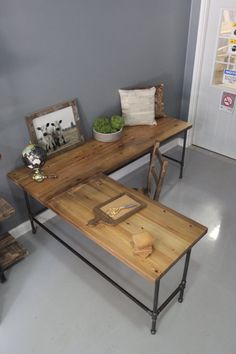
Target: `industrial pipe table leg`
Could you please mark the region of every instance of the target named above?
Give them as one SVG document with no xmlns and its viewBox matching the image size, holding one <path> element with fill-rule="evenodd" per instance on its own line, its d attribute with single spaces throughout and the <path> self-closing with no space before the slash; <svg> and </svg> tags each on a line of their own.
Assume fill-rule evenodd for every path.
<svg viewBox="0 0 236 354">
<path fill-rule="evenodd" d="M 183 175 L 184 162 L 185 158 L 186 143 L 187 137 L 187 131 L 185 131 L 184 134 L 184 138 L 182 151 L 182 155 L 180 165 L 181 163 L 180 172 L 179 178 L 182 179 Z"/>
<path fill-rule="evenodd" d="M 2 267 L 0 267 L 0 282 L 3 283 L 7 280 L 5 276 L 4 271 Z"/>
<path fill-rule="evenodd" d="M 152 317 L 152 321 L 151 334 L 156 334 L 156 324 L 158 313 L 158 302 L 159 292 L 160 280 L 158 280 L 155 282 L 154 299 L 153 304 Z"/>
<path fill-rule="evenodd" d="M 36 233 L 36 227 L 33 220 L 33 214 L 31 210 L 29 198 L 27 192 L 24 191 L 24 195 L 26 204 L 29 217 L 31 225 L 33 235 L 34 234 Z"/>
<path fill-rule="evenodd" d="M 186 281 L 188 269 L 190 258 L 191 253 L 191 249 L 187 252 L 185 262 L 183 275 L 182 280 L 180 286 L 180 292 L 178 300 L 179 303 L 182 303 L 183 301 L 184 290 L 186 286 Z"/>
</svg>

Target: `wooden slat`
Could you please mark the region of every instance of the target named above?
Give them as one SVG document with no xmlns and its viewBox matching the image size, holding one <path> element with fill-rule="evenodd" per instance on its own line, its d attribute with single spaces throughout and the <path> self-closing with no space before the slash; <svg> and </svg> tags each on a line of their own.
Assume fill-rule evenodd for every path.
<svg viewBox="0 0 236 354">
<path fill-rule="evenodd" d="M 15 240 L 13 236 L 8 233 L 5 234 L 0 236 L 0 250 L 1 250 L 15 242 Z"/>
<path fill-rule="evenodd" d="M 19 245 L 19 243 L 8 233 L 0 237 L 0 265 L 3 270 L 7 269 L 24 258 L 27 254 L 27 251 Z"/>
<path fill-rule="evenodd" d="M 0 221 L 4 221 L 2 220 L 9 218 L 15 211 L 15 210 L 9 203 L 4 200 L 6 199 L 0 198 Z"/>
<path fill-rule="evenodd" d="M 49 207 L 64 219 L 72 224 L 80 230 L 88 237 L 103 248 L 142 276 L 151 281 L 161 278 L 178 260 L 190 248 L 207 232 L 207 228 L 200 224 L 170 209 L 159 203 L 153 201 L 141 194 L 125 187 L 106 176 L 101 176 L 90 179 L 52 199 L 49 203 Z M 100 224 L 96 226 L 87 226 L 88 221 L 94 217 L 92 209 L 98 204 L 103 202 L 119 194 L 127 191 L 137 197 L 149 206 L 135 214 L 128 219 L 115 226 L 113 225 Z M 151 256 L 144 260 L 138 256 L 134 256 L 131 244 L 132 234 L 146 231 L 155 237 L 154 251 Z"/>
<path fill-rule="evenodd" d="M 87 142 L 83 145 L 53 158 L 47 161 L 44 168 L 45 173 L 49 175 L 54 174 L 58 175 L 58 179 L 49 179 L 38 184 L 31 179 L 29 169 L 24 167 L 16 170 L 7 175 L 18 185 L 43 204 L 48 207 L 48 201 L 59 193 L 61 193 L 76 185 L 83 180 L 100 172 L 109 173 L 119 168 L 143 155 L 151 150 L 156 140 L 163 142 L 191 128 L 192 124 L 170 117 L 157 119 L 157 126 L 143 126 L 125 127 L 123 136 L 119 141 L 111 143 L 102 143 L 92 139 Z"/>
</svg>

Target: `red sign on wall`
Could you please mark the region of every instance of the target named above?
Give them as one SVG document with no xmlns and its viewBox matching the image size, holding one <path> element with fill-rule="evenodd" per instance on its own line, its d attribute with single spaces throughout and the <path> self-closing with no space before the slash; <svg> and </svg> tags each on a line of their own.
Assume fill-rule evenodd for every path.
<svg viewBox="0 0 236 354">
<path fill-rule="evenodd" d="M 235 98 L 236 94 L 234 94 L 229 92 L 223 91 L 221 97 L 220 110 L 222 110 L 231 113 L 233 112 L 235 104 Z"/>
</svg>

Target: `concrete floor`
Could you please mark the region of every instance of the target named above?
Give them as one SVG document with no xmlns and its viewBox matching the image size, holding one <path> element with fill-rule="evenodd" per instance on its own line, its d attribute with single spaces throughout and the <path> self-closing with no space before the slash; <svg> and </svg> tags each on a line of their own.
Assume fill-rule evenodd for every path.
<svg viewBox="0 0 236 354">
<path fill-rule="evenodd" d="M 145 353 L 178 354 L 236 354 L 236 255 L 235 215 L 236 195 L 236 162 L 192 147 L 187 151 L 185 172 L 183 180 L 178 180 L 178 168 L 171 163 L 161 197 L 161 202 L 208 226 L 209 232 L 193 249 L 192 253 L 184 302 L 180 305 L 175 299 L 159 317 L 157 334 L 153 337 L 150 333 L 150 317 L 142 310 L 40 229 L 36 235 L 26 234 L 20 238 L 21 243 L 29 250 L 29 256 L 7 272 L 8 281 L 4 284 L 0 284 L 0 354 L 141 354 Z M 65 237 L 78 250 L 92 260 L 122 285 L 151 307 L 153 287 L 84 237 L 76 232 L 76 230 L 56 217 L 47 223 Z M 183 261 L 169 272 L 167 277 L 161 281 L 161 299 L 165 298 L 171 290 L 175 288 L 182 274 Z M 132 186 L 140 184 L 145 172 L 145 168 L 140 168 L 122 181 Z"/>
</svg>

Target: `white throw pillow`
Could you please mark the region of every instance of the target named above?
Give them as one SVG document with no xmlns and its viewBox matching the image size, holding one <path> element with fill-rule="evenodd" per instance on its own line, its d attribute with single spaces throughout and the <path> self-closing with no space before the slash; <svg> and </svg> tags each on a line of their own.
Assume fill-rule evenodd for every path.
<svg viewBox="0 0 236 354">
<path fill-rule="evenodd" d="M 148 89 L 123 90 L 119 90 L 120 97 L 121 101 L 122 115 L 125 120 L 125 125 L 133 126 L 134 125 L 156 125 L 155 116 L 155 97 L 156 89 L 157 88 L 153 87 Z"/>
</svg>

